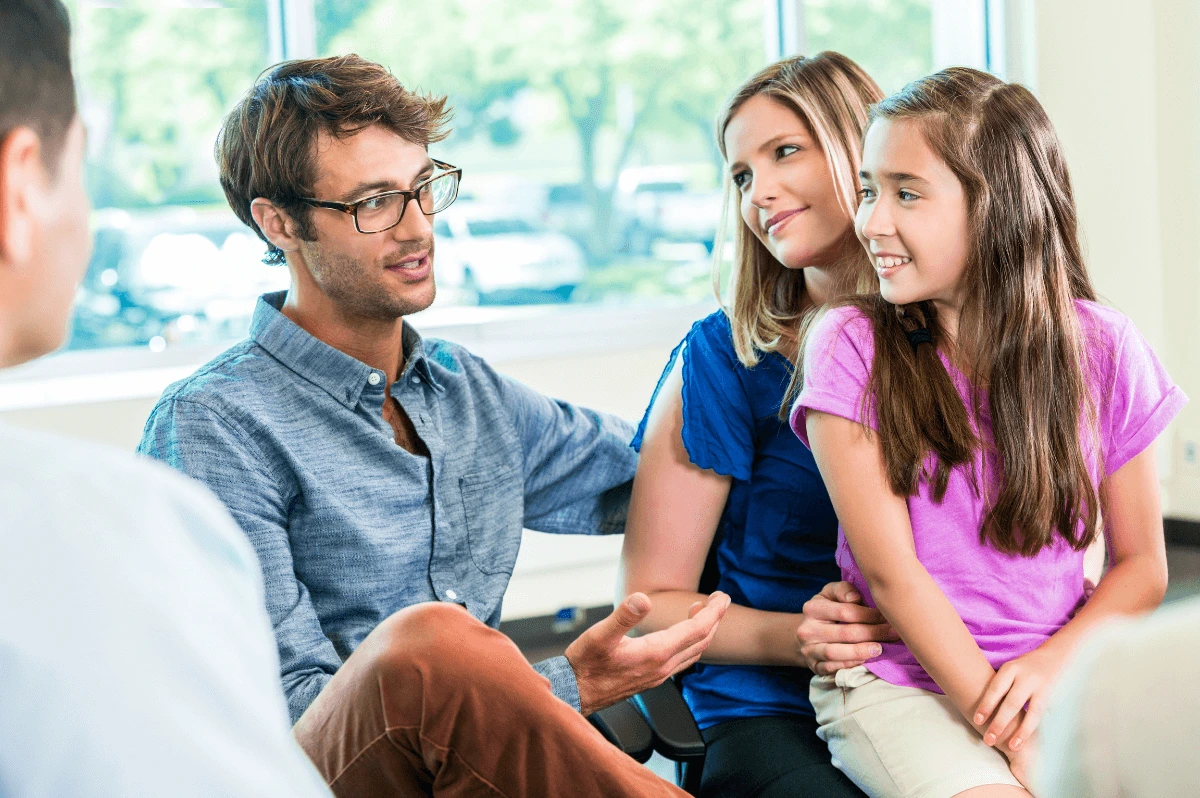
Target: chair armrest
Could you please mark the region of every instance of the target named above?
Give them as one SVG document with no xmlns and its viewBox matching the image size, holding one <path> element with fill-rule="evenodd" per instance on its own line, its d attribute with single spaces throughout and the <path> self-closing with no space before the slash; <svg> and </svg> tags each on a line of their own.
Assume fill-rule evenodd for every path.
<svg viewBox="0 0 1200 798">
<path fill-rule="evenodd" d="M 705 756 L 705 744 L 697 725 L 678 687 L 673 680 L 668 680 L 661 685 L 636 695 L 630 700 L 639 710 L 651 729 L 654 739 L 654 749 L 667 758 L 677 762 L 700 760 Z"/>
<path fill-rule="evenodd" d="M 653 737 L 650 727 L 637 709 L 627 700 L 623 700 L 611 706 L 594 713 L 587 718 L 606 739 L 638 762 L 643 763 L 649 760 L 654 750 Z"/>
</svg>

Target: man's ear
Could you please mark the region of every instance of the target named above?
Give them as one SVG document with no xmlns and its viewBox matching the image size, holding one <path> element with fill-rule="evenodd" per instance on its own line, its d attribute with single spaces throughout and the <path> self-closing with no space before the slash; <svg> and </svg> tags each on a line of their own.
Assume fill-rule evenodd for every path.
<svg viewBox="0 0 1200 798">
<path fill-rule="evenodd" d="M 44 187 L 47 177 L 42 158 L 41 140 L 29 127 L 17 127 L 0 141 L 0 261 L 10 264 L 25 264 L 33 259 L 35 231 L 35 194 Z"/>
<path fill-rule="evenodd" d="M 251 202 L 251 214 L 258 227 L 273 245 L 286 253 L 299 249 L 302 239 L 298 236 L 295 223 L 287 213 L 269 200 L 260 197 L 255 199 Z"/>
</svg>

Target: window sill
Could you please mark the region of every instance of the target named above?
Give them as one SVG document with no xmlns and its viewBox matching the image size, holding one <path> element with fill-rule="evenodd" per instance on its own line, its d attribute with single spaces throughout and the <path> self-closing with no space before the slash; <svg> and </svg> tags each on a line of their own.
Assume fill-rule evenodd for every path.
<svg viewBox="0 0 1200 798">
<path fill-rule="evenodd" d="M 712 300 L 699 303 L 637 306 L 620 305 L 536 306 L 465 308 L 435 308 L 412 317 L 413 324 L 424 336 L 441 338 L 459 343 L 496 365 L 515 361 L 667 346 L 676 344 L 691 323 L 716 309 Z M 173 381 L 183 378 L 228 347 L 228 343 L 217 346 L 179 347 L 156 353 L 140 348 L 63 352 L 4 372 L 0 377 L 0 412 L 156 397 Z"/>
</svg>

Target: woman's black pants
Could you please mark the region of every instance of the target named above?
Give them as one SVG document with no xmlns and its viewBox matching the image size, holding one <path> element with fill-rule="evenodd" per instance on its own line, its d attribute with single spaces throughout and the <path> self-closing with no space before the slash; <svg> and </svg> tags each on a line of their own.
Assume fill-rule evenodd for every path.
<svg viewBox="0 0 1200 798">
<path fill-rule="evenodd" d="M 840 771 L 831 764 L 828 748 L 817 736 L 815 719 L 802 716 L 744 718 L 720 723 L 703 731 L 707 747 L 699 797 L 704 798 L 864 798 L 864 794 Z"/>
</svg>

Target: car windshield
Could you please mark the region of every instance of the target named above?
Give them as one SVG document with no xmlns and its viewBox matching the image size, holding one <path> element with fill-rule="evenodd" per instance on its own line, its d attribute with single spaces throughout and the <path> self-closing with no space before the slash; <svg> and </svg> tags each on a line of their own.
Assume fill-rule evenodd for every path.
<svg viewBox="0 0 1200 798">
<path fill-rule="evenodd" d="M 532 226 L 524 220 L 518 219 L 479 219 L 466 222 L 471 236 L 491 236 L 509 234 L 528 234 L 536 232 Z"/>
</svg>

